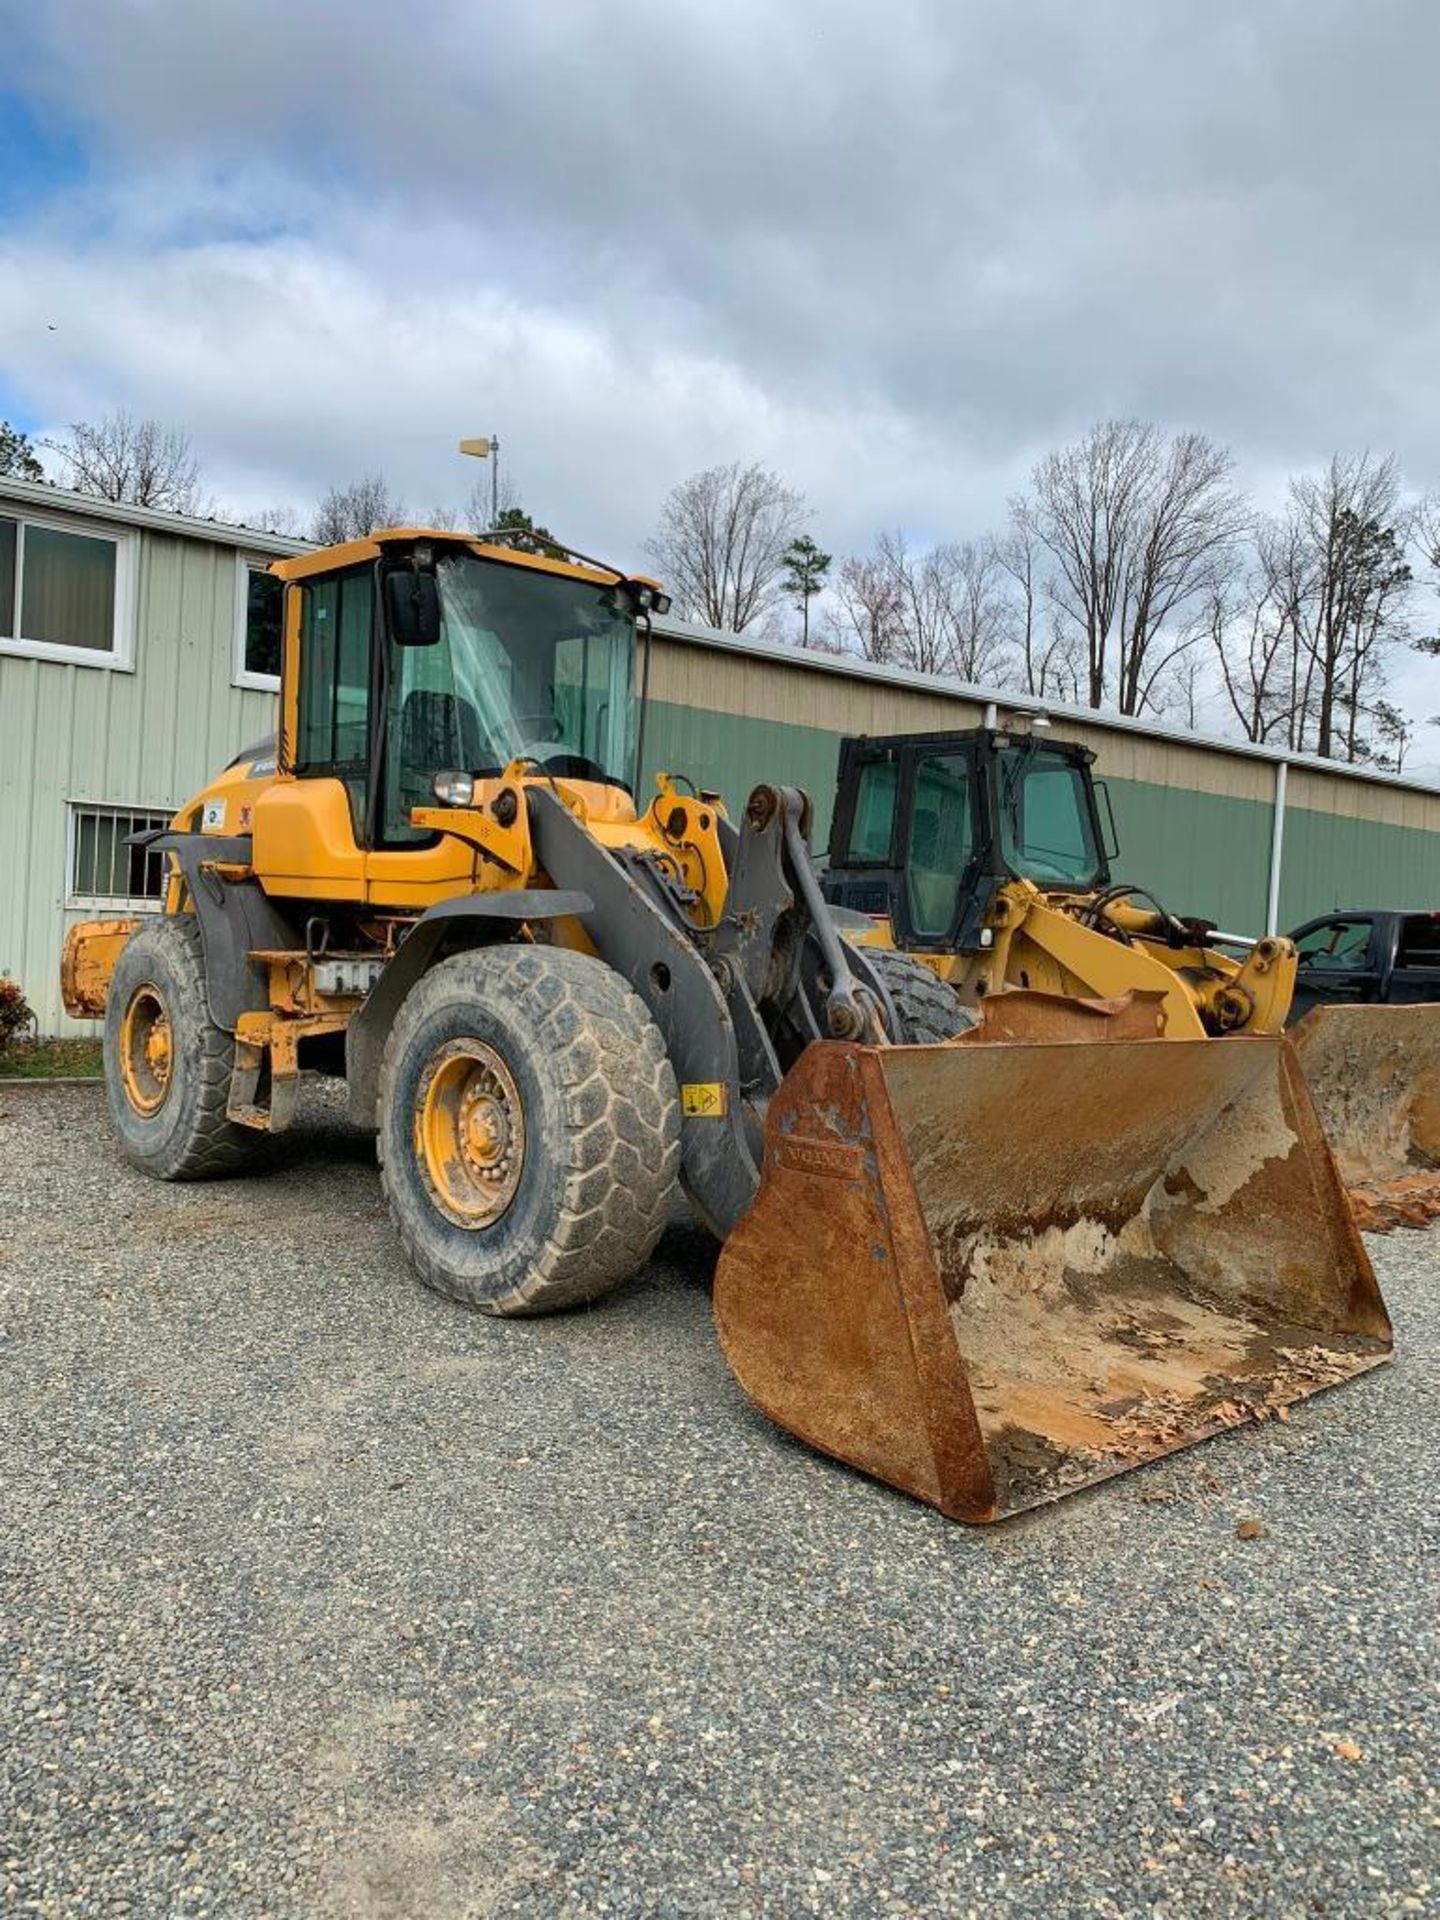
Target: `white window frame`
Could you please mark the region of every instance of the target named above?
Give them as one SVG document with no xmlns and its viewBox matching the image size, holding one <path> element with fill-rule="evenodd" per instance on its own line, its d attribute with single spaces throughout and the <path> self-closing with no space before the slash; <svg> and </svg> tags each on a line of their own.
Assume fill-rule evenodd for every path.
<svg viewBox="0 0 1440 1920">
<path fill-rule="evenodd" d="M 0 634 L 0 654 L 111 671 L 134 672 L 135 648 L 138 538 L 134 531 L 74 516 L 32 509 L 27 505 L 0 500 L 0 516 L 20 523 L 16 558 L 14 616 L 22 608 L 25 526 L 38 524 L 51 530 L 109 541 L 116 548 L 112 647 L 106 651 Z"/>
<path fill-rule="evenodd" d="M 249 575 L 252 570 L 268 572 L 273 557 L 242 551 L 236 555 L 231 684 L 240 689 L 279 693 L 280 676 L 257 673 L 246 668 L 245 657 Z"/>
<path fill-rule="evenodd" d="M 65 909 L 110 914 L 163 913 L 165 903 L 163 894 L 157 899 L 141 896 L 80 893 L 74 890 L 78 815 L 82 813 L 146 815 L 154 816 L 160 824 L 168 824 L 175 814 L 175 808 L 169 805 L 131 804 L 70 799 L 66 803 L 65 862 Z"/>
</svg>

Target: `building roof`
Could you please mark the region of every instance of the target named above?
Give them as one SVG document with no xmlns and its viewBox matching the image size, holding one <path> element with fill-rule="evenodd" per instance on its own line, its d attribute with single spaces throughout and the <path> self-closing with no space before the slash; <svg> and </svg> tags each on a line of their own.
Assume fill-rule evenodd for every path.
<svg viewBox="0 0 1440 1920">
<path fill-rule="evenodd" d="M 1067 723 L 1185 745 L 1219 753 L 1430 794 L 1440 790 L 1440 782 L 1425 781 L 1274 746 L 1205 733 L 1144 718 L 1041 699 L 1010 689 L 967 683 L 955 677 L 923 673 L 913 669 L 865 660 L 853 655 L 830 653 L 742 633 L 727 632 L 667 615 L 654 617 L 654 633 L 668 640 L 747 655 L 806 671 L 857 678 L 984 707 L 992 705 L 1009 714 L 1040 714 Z"/>
<path fill-rule="evenodd" d="M 37 482 L 0 475 L 0 500 L 54 512 L 72 512 L 89 518 L 243 549 L 252 552 L 286 556 L 308 550 L 313 543 L 296 537 L 216 519 L 104 500 L 44 481 Z"/>
</svg>

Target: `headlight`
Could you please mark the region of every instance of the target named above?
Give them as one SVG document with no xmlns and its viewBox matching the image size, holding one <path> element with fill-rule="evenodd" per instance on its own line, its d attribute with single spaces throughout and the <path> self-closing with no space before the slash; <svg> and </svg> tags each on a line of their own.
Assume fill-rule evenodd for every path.
<svg viewBox="0 0 1440 1920">
<path fill-rule="evenodd" d="M 445 770 L 435 776 L 432 789 L 437 799 L 446 805 L 457 807 L 469 807 L 474 799 L 475 781 L 473 776 L 463 771 Z"/>
</svg>

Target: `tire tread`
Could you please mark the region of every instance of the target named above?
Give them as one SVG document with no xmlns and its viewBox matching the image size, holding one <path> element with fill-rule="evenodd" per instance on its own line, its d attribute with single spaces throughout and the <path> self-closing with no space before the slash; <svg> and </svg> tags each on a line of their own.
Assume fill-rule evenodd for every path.
<svg viewBox="0 0 1440 1920">
<path fill-rule="evenodd" d="M 439 1292 L 499 1315 L 534 1315 L 580 1306 L 603 1295 L 645 1265 L 665 1226 L 680 1164 L 679 1100 L 674 1075 L 660 1034 L 638 996 L 616 972 L 591 956 L 558 948 L 518 945 L 482 948 L 442 961 L 414 987 L 387 1041 L 381 1069 L 379 1150 L 386 1200 L 392 1221 L 423 1281 Z M 502 995 L 526 1019 L 537 1045 L 560 1066 L 564 1137 L 560 1145 L 563 1188 L 558 1214 L 524 1279 L 498 1299 L 485 1297 L 429 1254 L 420 1236 L 407 1230 L 405 1187 L 386 1172 L 387 1125 L 397 1071 L 409 1033 L 433 1006 L 444 1004 L 467 973 L 479 992 Z"/>
</svg>

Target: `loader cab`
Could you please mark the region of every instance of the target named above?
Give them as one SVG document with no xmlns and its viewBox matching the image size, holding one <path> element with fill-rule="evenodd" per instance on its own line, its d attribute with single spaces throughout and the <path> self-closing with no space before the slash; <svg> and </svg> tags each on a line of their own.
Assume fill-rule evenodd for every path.
<svg viewBox="0 0 1440 1920">
<path fill-rule="evenodd" d="M 414 808 L 435 806 L 437 775 L 495 778 L 517 759 L 529 760 L 537 772 L 632 793 L 638 713 L 635 689 L 636 584 L 585 566 L 511 551 L 454 534 L 391 532 L 279 564 L 288 592 L 282 702 L 282 770 L 305 780 L 330 780 L 343 786 L 356 850 L 403 850 L 434 843 L 435 834 L 411 824 Z"/>
<path fill-rule="evenodd" d="M 847 739 L 843 741 L 824 892 L 833 903 L 890 920 L 897 945 L 907 951 L 977 951 L 995 892 L 1010 880 L 1023 878 L 1047 892 L 1089 892 L 1108 883 L 1109 874 L 1088 749 L 1030 734 L 974 729 L 955 732 Z"/>
</svg>

